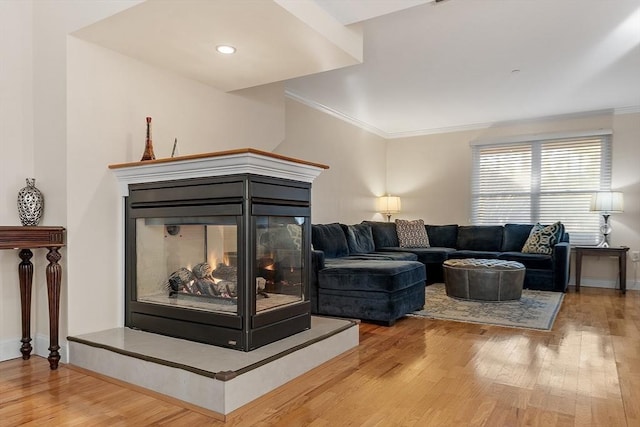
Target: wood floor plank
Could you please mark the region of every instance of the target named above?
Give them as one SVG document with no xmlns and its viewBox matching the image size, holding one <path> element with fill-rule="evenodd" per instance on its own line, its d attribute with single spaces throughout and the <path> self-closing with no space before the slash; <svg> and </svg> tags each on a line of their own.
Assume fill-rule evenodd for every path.
<svg viewBox="0 0 640 427">
<path fill-rule="evenodd" d="M 392 327 L 364 323 L 360 325 L 360 345 L 232 413 L 226 423 L 176 402 L 164 400 L 140 390 L 61 365 L 57 371 L 50 371 L 46 359 L 35 357 L 28 361 L 16 359 L 0 363 L 0 423 L 1 427 L 24 426 L 223 426 L 493 426 L 640 426 L 640 291 L 628 291 L 625 297 L 614 290 L 583 287 L 580 293 L 568 291 L 552 331 L 537 331 L 416 318 L 403 318 Z"/>
</svg>

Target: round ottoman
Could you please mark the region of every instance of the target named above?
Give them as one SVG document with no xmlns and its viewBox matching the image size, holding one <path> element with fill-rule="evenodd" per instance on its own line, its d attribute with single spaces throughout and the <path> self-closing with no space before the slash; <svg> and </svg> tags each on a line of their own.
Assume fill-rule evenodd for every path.
<svg viewBox="0 0 640 427">
<path fill-rule="evenodd" d="M 521 298 L 525 269 L 524 265 L 518 262 L 493 259 L 454 259 L 446 260 L 443 264 L 446 293 L 451 297 L 469 300 L 494 301 L 506 301 L 517 300 Z"/>
</svg>

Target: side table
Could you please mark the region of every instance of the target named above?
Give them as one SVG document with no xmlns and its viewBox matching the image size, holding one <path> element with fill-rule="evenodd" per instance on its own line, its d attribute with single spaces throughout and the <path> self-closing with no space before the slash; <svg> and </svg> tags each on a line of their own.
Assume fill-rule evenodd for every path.
<svg viewBox="0 0 640 427">
<path fill-rule="evenodd" d="M 626 268 L 628 247 L 608 247 L 586 246 L 575 246 L 576 260 L 576 273 L 575 277 L 576 287 L 576 291 L 579 292 L 580 286 L 582 263 L 582 256 L 602 256 L 617 257 L 618 261 L 620 288 L 622 294 L 626 294 Z"/>
<path fill-rule="evenodd" d="M 0 226 L 0 249 L 20 249 L 19 256 L 22 261 L 18 267 L 21 302 L 22 338 L 21 354 L 24 360 L 29 359 L 32 349 L 30 331 L 31 296 L 33 273 L 33 265 L 30 261 L 33 255 L 31 249 L 38 248 L 48 248 L 46 257 L 49 263 L 46 269 L 46 275 L 48 298 L 50 337 L 50 344 L 48 361 L 52 370 L 57 369 L 60 358 L 59 350 L 58 335 L 61 276 L 61 267 L 57 262 L 62 258 L 58 251 L 64 244 L 64 227 L 18 226 Z"/>
</svg>

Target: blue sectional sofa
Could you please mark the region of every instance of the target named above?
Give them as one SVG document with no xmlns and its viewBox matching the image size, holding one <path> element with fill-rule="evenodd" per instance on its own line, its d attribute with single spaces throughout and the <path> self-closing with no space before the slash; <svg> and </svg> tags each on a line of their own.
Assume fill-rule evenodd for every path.
<svg viewBox="0 0 640 427">
<path fill-rule="evenodd" d="M 429 247 L 400 247 L 395 223 L 365 221 L 357 225 L 333 224 L 316 224 L 312 226 L 312 277 L 310 285 L 312 312 L 316 314 L 349 317 L 391 324 L 404 315 L 424 306 L 424 285 L 443 281 L 442 263 L 447 259 L 458 258 L 476 258 L 509 260 L 520 262 L 526 266 L 524 288 L 564 292 L 568 286 L 570 252 L 569 235 L 561 229 L 559 241 L 553 248 L 551 254 L 523 253 L 522 249 L 534 225 L 530 224 L 510 224 L 496 226 L 425 225 L 429 241 Z"/>
</svg>

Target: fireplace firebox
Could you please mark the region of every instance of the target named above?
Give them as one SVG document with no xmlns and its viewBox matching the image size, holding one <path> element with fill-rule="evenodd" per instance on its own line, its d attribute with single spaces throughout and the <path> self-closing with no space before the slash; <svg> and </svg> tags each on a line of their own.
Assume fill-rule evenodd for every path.
<svg viewBox="0 0 640 427">
<path fill-rule="evenodd" d="M 206 176 L 133 183 L 129 183 L 125 200 L 125 326 L 176 337 L 245 351 L 249 351 L 310 328 L 311 322 L 309 292 L 311 254 L 310 250 L 311 182 L 246 173 L 223 176 Z"/>
</svg>

